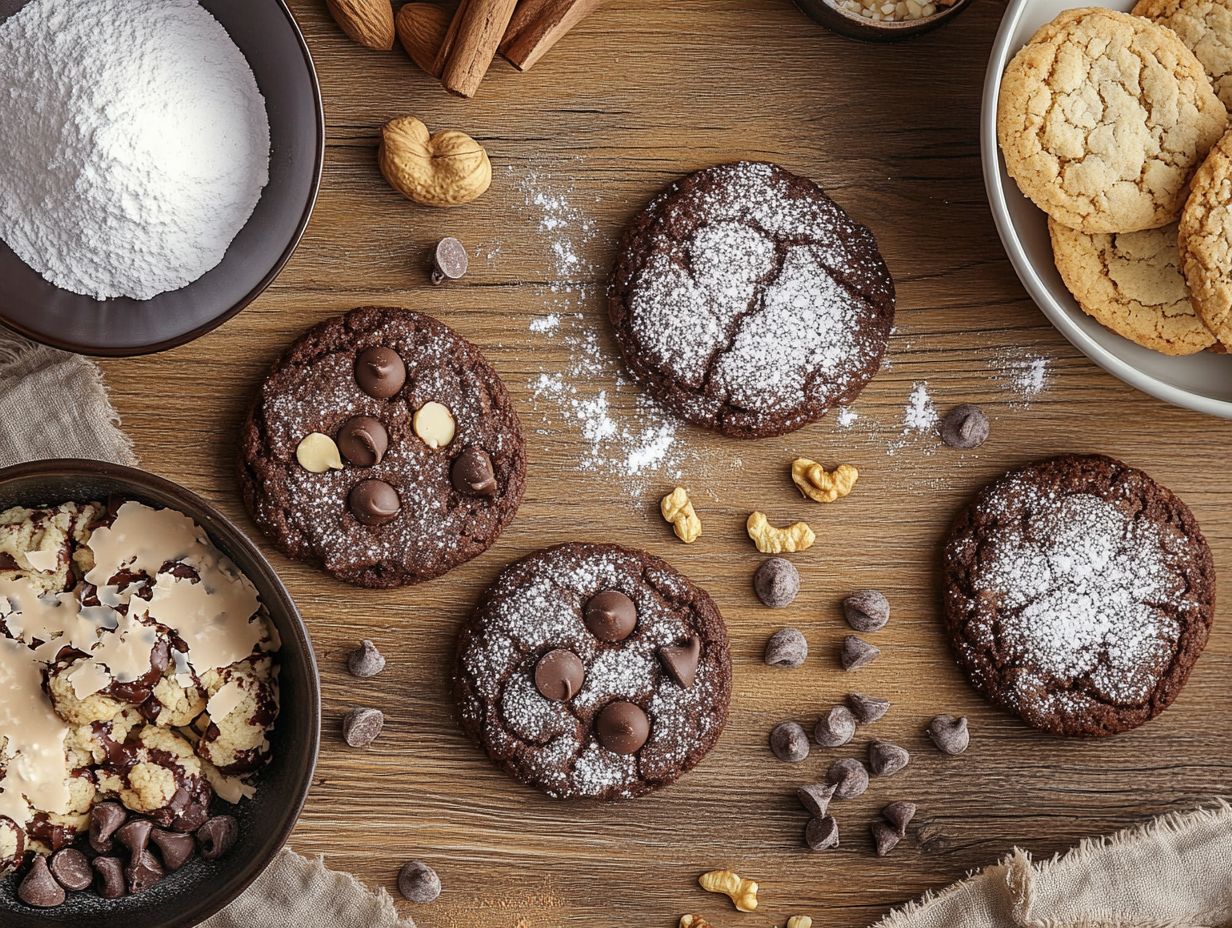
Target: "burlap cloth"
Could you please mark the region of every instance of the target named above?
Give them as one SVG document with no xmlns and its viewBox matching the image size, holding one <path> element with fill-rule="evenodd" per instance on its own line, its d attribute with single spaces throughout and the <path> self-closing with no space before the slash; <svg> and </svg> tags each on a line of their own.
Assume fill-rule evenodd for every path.
<svg viewBox="0 0 1232 928">
<path fill-rule="evenodd" d="M 891 912 L 875 928 L 1223 928 L 1232 924 L 1232 808 L 1221 802 L 1211 808 L 1159 818 L 1142 827 L 1102 839 L 1089 840 L 1064 855 L 1040 864 L 1018 849 L 1000 863 L 946 889 Z M 98 368 L 87 360 L 0 334 L 0 465 L 52 457 L 82 457 L 135 465 L 136 459 L 107 396 Z M 285 848 L 267 869 L 237 900 L 200 928 L 414 928 L 410 919 L 400 919 L 390 896 L 382 889 L 374 894 L 351 876 L 327 869 L 322 858 L 308 859 Z"/>
</svg>

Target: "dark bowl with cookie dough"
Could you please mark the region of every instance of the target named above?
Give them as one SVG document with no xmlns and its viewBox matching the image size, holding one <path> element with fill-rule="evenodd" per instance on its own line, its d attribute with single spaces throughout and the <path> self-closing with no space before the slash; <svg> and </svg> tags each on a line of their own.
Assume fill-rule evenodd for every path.
<svg viewBox="0 0 1232 928">
<path fill-rule="evenodd" d="M 7 928 L 45 928 L 49 924 L 103 928 L 191 928 L 219 911 L 237 896 L 265 869 L 287 840 L 304 804 L 315 768 L 320 732 L 320 694 L 316 661 L 307 628 L 287 590 L 254 544 L 210 504 L 182 487 L 141 470 L 97 461 L 47 460 L 0 469 L 0 511 L 13 506 L 122 498 L 179 511 L 191 517 L 254 584 L 282 643 L 276 657 L 279 668 L 280 714 L 270 736 L 272 761 L 255 778 L 256 795 L 225 811 L 239 819 L 238 841 L 222 859 L 207 863 L 199 855 L 143 893 L 107 900 L 90 891 L 69 893 L 66 902 L 53 909 L 33 909 L 16 899 L 17 878 L 0 878 L 0 924 Z"/>
</svg>

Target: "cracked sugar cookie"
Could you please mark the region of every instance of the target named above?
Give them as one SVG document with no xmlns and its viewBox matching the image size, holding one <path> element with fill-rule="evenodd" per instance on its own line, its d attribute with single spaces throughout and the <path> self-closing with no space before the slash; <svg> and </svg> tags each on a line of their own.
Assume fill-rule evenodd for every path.
<svg viewBox="0 0 1232 928">
<path fill-rule="evenodd" d="M 1139 0 L 1132 12 L 1173 30 L 1202 63 L 1220 99 L 1227 107 L 1232 108 L 1232 0 Z"/>
<path fill-rule="evenodd" d="M 894 284 L 870 231 L 852 219 L 814 183 L 769 163 L 740 162 L 703 169 L 667 187 L 635 218 L 624 234 L 611 283 L 609 311 L 618 344 L 633 377 L 663 404 L 687 420 L 736 437 L 752 438 L 784 434 L 820 418 L 833 406 L 851 402 L 879 369 L 894 316 Z"/>
<path fill-rule="evenodd" d="M 1225 347 L 1232 346 L 1232 131 L 1222 138 L 1196 173 L 1180 224 L 1179 244 L 1183 268 L 1197 313 Z"/>
<path fill-rule="evenodd" d="M 997 132 L 1006 167 L 1025 195 L 1050 216 L 1066 226 L 1089 233 L 1137 231 L 1165 226 L 1179 217 L 1191 175 L 1224 130 L 1228 116 L 1197 58 L 1172 31 L 1140 17 L 1101 8 L 1068 10 L 1038 31 L 1007 67 L 1000 90 Z"/>
<path fill-rule="evenodd" d="M 1216 340 L 1195 312 L 1181 268 L 1176 225 L 1130 233 L 1083 233 L 1068 228 L 1050 218 L 1049 225 L 1055 263 L 1065 283 L 1085 313 L 1118 334 L 1148 348 L 1170 355 L 1187 355 L 1210 348 Z"/>
<path fill-rule="evenodd" d="M 702 760 L 719 738 L 726 720 L 731 689 L 731 666 L 725 625 L 711 597 L 663 561 L 646 553 L 613 545 L 574 543 L 541 550 L 508 566 L 489 589 L 460 635 L 455 683 L 462 725 L 511 776 L 556 798 L 622 799 L 635 797 L 672 783 Z"/>
<path fill-rule="evenodd" d="M 1192 513 L 1181 500 L 1141 471 L 1107 457 L 1073 455 L 1044 460 L 1013 471 L 986 487 L 955 521 L 944 550 L 943 577 L 944 614 L 957 659 L 976 688 L 1035 727 L 1057 735 L 1103 736 L 1134 729 L 1164 710 L 1178 696 L 1207 641 L 1214 611 L 1215 575 L 1211 552 Z"/>
</svg>

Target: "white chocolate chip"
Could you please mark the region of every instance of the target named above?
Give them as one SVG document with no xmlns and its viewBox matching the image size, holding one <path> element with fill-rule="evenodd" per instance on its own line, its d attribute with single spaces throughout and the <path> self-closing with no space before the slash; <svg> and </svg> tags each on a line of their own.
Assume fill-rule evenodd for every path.
<svg viewBox="0 0 1232 928">
<path fill-rule="evenodd" d="M 431 448 L 435 449 L 447 446 L 453 440 L 455 433 L 455 421 L 449 409 L 440 403 L 430 401 L 422 406 L 414 415 L 413 426 L 415 433 Z"/>
<path fill-rule="evenodd" d="M 338 447 L 332 438 L 322 433 L 314 432 L 302 439 L 296 449 L 296 457 L 299 464 L 306 470 L 312 473 L 322 473 L 332 468 L 340 471 L 343 467 Z"/>
</svg>

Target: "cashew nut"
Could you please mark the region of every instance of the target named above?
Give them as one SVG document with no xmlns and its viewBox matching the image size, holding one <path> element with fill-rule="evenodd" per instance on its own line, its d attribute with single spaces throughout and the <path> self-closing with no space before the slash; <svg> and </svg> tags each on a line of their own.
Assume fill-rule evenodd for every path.
<svg viewBox="0 0 1232 928">
<path fill-rule="evenodd" d="M 791 553 L 804 551 L 811 547 L 815 541 L 815 534 L 806 522 L 797 522 L 785 528 L 778 528 L 770 524 L 765 514 L 756 510 L 748 518 L 746 525 L 748 534 L 760 552 L 770 554 Z"/>
<path fill-rule="evenodd" d="M 492 177 L 491 165 L 486 152 L 474 139 L 457 130 L 445 130 L 431 135 L 422 121 L 410 116 L 392 119 L 382 128 L 382 141 L 378 154 L 380 170 L 391 186 L 408 198 L 425 205 L 444 207 L 464 204 L 473 201 L 489 188 Z"/>
<path fill-rule="evenodd" d="M 729 896 L 738 911 L 751 912 L 757 908 L 758 902 L 757 898 L 758 886 L 756 882 L 742 878 L 730 870 L 715 870 L 702 874 L 699 878 L 699 885 L 708 892 L 721 893 Z"/>
<path fill-rule="evenodd" d="M 702 532 L 702 525 L 688 496 L 687 490 L 678 486 L 669 494 L 662 498 L 660 507 L 663 518 L 671 524 L 677 537 L 687 545 L 695 542 Z"/>
<path fill-rule="evenodd" d="M 859 476 L 858 470 L 853 465 L 843 464 L 828 472 L 822 465 L 806 458 L 798 458 L 791 463 L 791 478 L 803 495 L 819 503 L 829 503 L 846 496 L 851 492 Z"/>
</svg>

